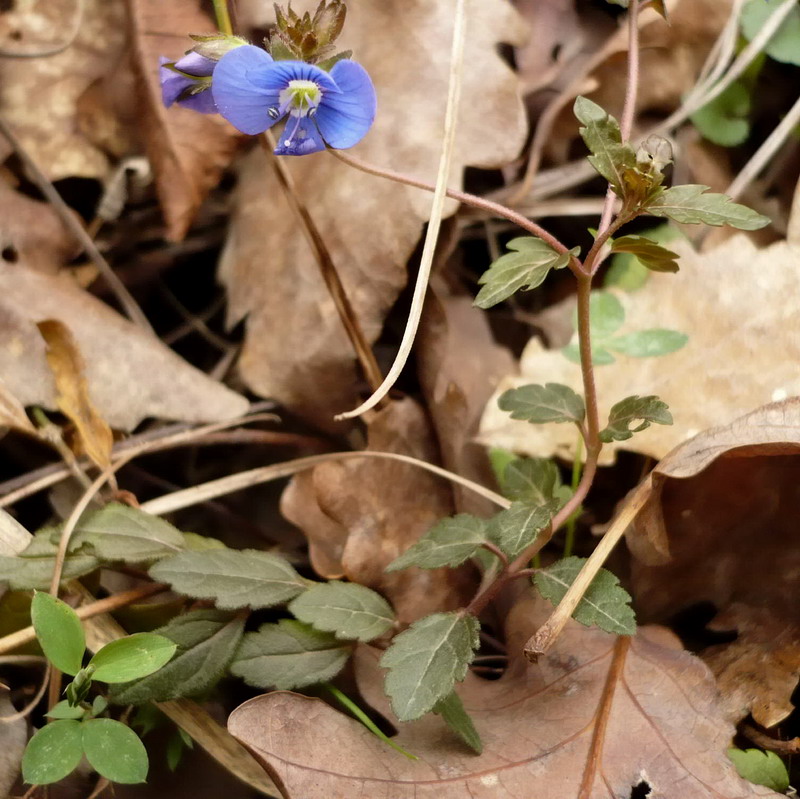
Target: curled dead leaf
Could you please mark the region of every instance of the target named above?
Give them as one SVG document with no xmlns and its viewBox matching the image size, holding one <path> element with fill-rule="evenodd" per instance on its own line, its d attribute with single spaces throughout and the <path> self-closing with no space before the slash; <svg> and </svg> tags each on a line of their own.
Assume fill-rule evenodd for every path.
<svg viewBox="0 0 800 799">
<path fill-rule="evenodd" d="M 712 603 L 717 613 L 709 628 L 738 634 L 735 641 L 704 650 L 702 654 L 717 675 L 729 717 L 737 722 L 750 711 L 759 724 L 771 728 L 794 710 L 791 698 L 800 677 L 800 619 L 796 599 L 800 584 L 796 521 L 800 508 L 800 397 L 760 408 L 724 427 L 712 428 L 681 445 L 656 466 L 652 474 L 653 491 L 628 534 L 628 543 L 636 559 L 633 570 L 634 592 L 640 617 L 659 622 L 700 603 Z"/>
<path fill-rule="evenodd" d="M 527 598 L 515 606 L 508 618 L 510 662 L 506 672 L 498 681 L 487 681 L 470 674 L 458 693 L 483 737 L 484 753 L 477 757 L 466 751 L 438 717 L 430 716 L 409 724 L 394 721 L 383 693 L 378 651 L 362 645 L 356 659 L 357 678 L 364 697 L 399 728 L 395 741 L 420 758 L 412 762 L 387 747 L 360 724 L 318 700 L 280 691 L 250 700 L 232 712 L 228 729 L 257 756 L 287 799 L 325 799 L 342 796 L 375 799 L 464 799 L 544 799 L 626 797 L 643 782 L 653 795 L 670 799 L 740 799 L 780 795 L 742 781 L 726 754 L 734 729 L 722 717 L 712 676 L 700 660 L 683 651 L 677 639 L 663 628 L 645 628 L 632 638 L 619 638 L 572 622 L 551 652 L 534 668 L 521 656 L 522 643 L 549 612 L 549 604 Z"/>
<path fill-rule="evenodd" d="M 46 357 L 56 384 L 58 409 L 74 424 L 83 450 L 92 462 L 102 470 L 110 467 L 114 433 L 92 403 L 85 375 L 85 363 L 75 340 L 67 326 L 58 320 L 46 319 L 36 324 L 47 346 Z"/>
<path fill-rule="evenodd" d="M 344 577 L 379 591 L 392 603 L 399 619 L 407 623 L 437 610 L 450 610 L 461 606 L 475 587 L 469 568 L 425 570 L 415 568 L 387 574 L 383 570 L 440 519 L 453 513 L 452 490 L 439 478 L 410 465 L 391 461 L 360 461 L 334 462 L 317 467 L 310 474 L 294 478 L 280 504 L 283 515 L 302 529 L 309 541 L 311 562 L 317 572 L 328 578 Z M 431 462 L 438 460 L 430 427 L 423 410 L 410 398 L 393 403 L 375 414 L 368 426 L 368 449 L 403 453 Z"/>
</svg>

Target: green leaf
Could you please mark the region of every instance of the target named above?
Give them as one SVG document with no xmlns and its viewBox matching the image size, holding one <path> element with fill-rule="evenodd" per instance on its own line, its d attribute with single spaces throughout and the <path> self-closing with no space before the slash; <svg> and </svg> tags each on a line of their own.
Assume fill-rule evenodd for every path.
<svg viewBox="0 0 800 799">
<path fill-rule="evenodd" d="M 556 503 L 550 503 L 544 506 L 533 505 L 523 502 L 515 502 L 507 509 L 502 511 L 493 517 L 488 526 L 489 537 L 510 559 L 514 559 L 525 549 L 534 542 L 540 532 L 547 527 L 551 520 Z"/>
<path fill-rule="evenodd" d="M 466 711 L 457 693 L 453 691 L 448 696 L 436 703 L 432 711 L 441 716 L 450 728 L 477 754 L 481 754 L 483 750 L 482 742 L 472 720 Z"/>
<path fill-rule="evenodd" d="M 123 723 L 112 719 L 92 719 L 83 723 L 82 737 L 83 749 L 87 759 L 96 772 L 110 781 L 122 784 L 138 784 L 146 780 L 149 765 L 146 750 L 136 733 Z"/>
<path fill-rule="evenodd" d="M 587 158 L 594 169 L 610 183 L 616 194 L 623 196 L 625 189 L 625 174 L 627 170 L 635 170 L 637 166 L 636 155 L 632 147 L 622 143 L 620 128 L 617 120 L 598 105 L 584 97 L 577 97 L 574 106 L 574 114 L 581 123 L 580 134 L 592 154 Z"/>
<path fill-rule="evenodd" d="M 141 562 L 154 560 L 183 551 L 184 539 L 182 533 L 166 521 L 135 508 L 119 503 L 111 503 L 100 510 L 84 515 L 79 522 L 70 542 L 70 549 L 87 545 L 91 545 L 91 550 L 100 560 L 109 561 Z"/>
<path fill-rule="evenodd" d="M 352 646 L 338 641 L 332 634 L 319 631 L 299 621 L 283 619 L 276 624 L 265 624 L 256 632 L 246 634 L 230 667 L 231 673 L 241 678 L 248 684 L 255 687 L 288 690 L 301 688 L 330 680 L 343 669 L 352 652 Z"/>
<path fill-rule="evenodd" d="M 613 351 L 633 357 L 643 358 L 648 357 L 657 357 L 672 353 L 682 348 L 688 342 L 688 336 L 675 330 L 663 329 L 649 329 L 612 338 L 606 342 L 606 346 Z"/>
<path fill-rule="evenodd" d="M 59 719 L 82 719 L 87 711 L 83 707 L 71 705 L 68 700 L 62 700 L 55 705 L 52 709 L 45 714 L 48 718 L 56 720 Z"/>
<path fill-rule="evenodd" d="M 671 425 L 674 421 L 666 403 L 652 395 L 641 397 L 636 394 L 615 404 L 610 411 L 608 426 L 600 432 L 600 437 L 603 442 L 622 441 L 630 439 L 634 433 L 639 432 L 649 427 L 651 423 Z M 635 427 L 630 426 L 637 420 L 641 422 Z"/>
<path fill-rule="evenodd" d="M 746 85 L 740 81 L 735 81 L 719 95 L 692 115 L 691 120 L 695 126 L 707 140 L 724 147 L 735 147 L 745 142 L 749 136 L 751 128 L 749 120 L 751 105 L 750 91 Z"/>
<path fill-rule="evenodd" d="M 275 606 L 286 602 L 305 591 L 306 583 L 286 560 L 276 555 L 256 550 L 233 550 L 228 549 L 197 552 L 185 552 L 158 562 L 150 569 L 149 574 L 154 580 L 170 584 L 175 591 L 192 597 L 213 600 L 219 609 L 235 609 L 247 607 L 255 609 Z"/>
<path fill-rule="evenodd" d="M 555 383 L 548 383 L 544 385 L 532 384 L 509 390 L 503 393 L 498 400 L 498 405 L 501 409 L 510 413 L 512 419 L 524 420 L 535 424 L 571 422 L 579 424 L 583 421 L 585 414 L 584 399 L 567 386 Z"/>
<path fill-rule="evenodd" d="M 27 783 L 35 785 L 45 785 L 59 781 L 71 773 L 79 764 L 83 755 L 82 742 L 82 724 L 75 720 L 64 719 L 52 722 L 36 732 L 27 745 L 21 762 L 23 779 Z"/>
<path fill-rule="evenodd" d="M 770 57 L 779 62 L 800 65 L 800 9 L 794 7 L 769 41 L 764 50 Z M 749 41 L 755 37 L 769 18 L 780 4 L 777 0 L 749 0 L 742 9 L 740 20 L 743 35 Z"/>
<path fill-rule="evenodd" d="M 334 633 L 337 638 L 367 642 L 381 636 L 393 627 L 396 618 L 392 608 L 380 594 L 360 584 L 334 581 L 312 587 L 291 602 L 289 606 L 290 612 L 301 621 L 311 625 L 318 630 Z"/>
<path fill-rule="evenodd" d="M 182 532 L 183 542 L 184 542 L 183 549 L 191 551 L 223 550 L 228 548 L 223 542 L 216 538 L 205 536 L 190 532 Z"/>
<path fill-rule="evenodd" d="M 635 616 L 630 604 L 631 597 L 619 584 L 617 577 L 605 569 L 601 569 L 584 595 L 573 614 L 575 620 L 587 626 L 594 625 L 610 633 L 626 635 L 633 635 L 636 629 Z M 535 584 L 542 596 L 557 606 L 578 575 L 586 559 L 573 556 L 561 560 L 548 568 L 537 572 L 534 578 Z"/>
<path fill-rule="evenodd" d="M 705 224 L 713 226 L 727 225 L 744 230 L 756 230 L 770 224 L 770 219 L 743 205 L 734 202 L 724 194 L 707 192 L 709 187 L 702 185 L 690 184 L 673 187 L 667 190 L 646 207 L 646 213 L 659 217 L 667 217 L 679 223 L 692 224 Z"/>
<path fill-rule="evenodd" d="M 594 366 L 608 365 L 615 362 L 615 358 L 608 350 L 601 346 L 597 346 L 593 340 L 592 345 L 592 362 Z M 567 359 L 576 364 L 580 364 L 581 360 L 579 347 L 577 343 L 572 343 L 562 348 L 562 353 Z"/>
<path fill-rule="evenodd" d="M 488 452 L 489 460 L 493 473 L 498 484 L 502 485 L 506 467 L 512 462 L 517 459 L 517 455 L 512 451 L 499 447 L 491 447 Z"/>
<path fill-rule="evenodd" d="M 559 269 L 567 266 L 572 254 L 577 254 L 578 250 L 574 250 L 569 254 L 560 254 L 542 240 L 534 237 L 520 237 L 509 242 L 507 246 L 512 252 L 505 254 L 494 262 L 478 281 L 483 287 L 478 294 L 474 303 L 477 307 L 486 309 L 506 299 L 521 289 L 530 290 L 540 285 L 545 279 L 551 269 Z"/>
<path fill-rule="evenodd" d="M 590 299 L 590 330 L 592 338 L 602 340 L 616 332 L 624 323 L 626 315 L 622 303 L 614 293 L 603 291 L 592 291 Z M 577 329 L 577 315 L 574 322 Z"/>
<path fill-rule="evenodd" d="M 776 753 L 752 748 L 745 750 L 730 748 L 727 754 L 733 762 L 739 775 L 744 779 L 756 784 L 765 786 L 779 793 L 784 793 L 789 789 L 790 781 L 788 772 L 784 763 Z"/>
<path fill-rule="evenodd" d="M 28 590 L 33 589 L 45 591 L 49 588 L 55 568 L 55 557 L 51 556 L 37 557 L 26 557 L 23 552 L 23 556 L 0 556 L 0 581 L 8 582 L 9 586 L 12 590 Z M 73 579 L 87 575 L 99 567 L 99 560 L 92 555 L 80 554 L 66 556 L 62 573 L 61 584 Z"/>
<path fill-rule="evenodd" d="M 31 619 L 37 638 L 46 657 L 59 670 L 74 677 L 81 669 L 83 656 L 86 648 L 84 632 L 80 620 L 74 610 L 65 603 L 47 593 L 37 592 L 33 598 L 31 606 Z"/>
<path fill-rule="evenodd" d="M 176 650 L 176 644 L 169 639 L 154 633 L 137 633 L 111 642 L 102 647 L 91 659 L 89 665 L 96 667 L 92 679 L 108 683 L 122 683 L 142 678 L 156 671 L 169 662 Z"/>
<path fill-rule="evenodd" d="M 415 566 L 427 569 L 458 566 L 472 556 L 486 539 L 486 521 L 469 514 L 460 514 L 450 518 L 443 519 L 426 532 L 424 536 L 390 564 L 385 571 L 391 572 Z"/>
<path fill-rule="evenodd" d="M 627 253 L 635 256 L 639 262 L 649 270 L 659 272 L 676 272 L 680 270 L 677 261 L 679 256 L 674 252 L 664 247 L 647 237 L 635 235 L 627 235 L 614 240 L 611 250 L 615 253 Z"/>
<path fill-rule="evenodd" d="M 552 500 L 561 484 L 561 478 L 556 464 L 551 460 L 540 458 L 519 458 L 510 463 L 506 468 L 501 485 L 504 495 L 513 501 L 520 501 L 536 505 L 543 505 Z"/>
<path fill-rule="evenodd" d="M 111 692 L 111 699 L 118 704 L 142 704 L 149 701 L 164 701 L 201 694 L 211 689 L 224 675 L 242 638 L 245 620 L 243 616 L 234 616 L 214 610 L 195 610 L 175 618 L 156 632 L 178 645 L 173 659 L 159 670 L 144 678 L 125 684 L 114 686 Z"/>
<path fill-rule="evenodd" d="M 451 693 L 456 682 L 463 680 L 478 644 L 479 622 L 475 617 L 457 612 L 433 614 L 416 621 L 406 630 L 395 637 L 390 647 L 381 658 L 381 665 L 388 670 L 384 687 L 396 716 L 402 721 L 411 721 L 432 710 L 436 704 Z"/>
</svg>

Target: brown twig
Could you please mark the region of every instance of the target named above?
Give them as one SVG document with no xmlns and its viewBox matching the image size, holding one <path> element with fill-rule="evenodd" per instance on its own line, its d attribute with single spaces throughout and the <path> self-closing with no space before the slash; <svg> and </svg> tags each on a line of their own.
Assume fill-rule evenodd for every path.
<svg viewBox="0 0 800 799">
<path fill-rule="evenodd" d="M 779 740 L 759 730 L 753 725 L 745 723 L 740 728 L 741 733 L 745 736 L 752 742 L 763 749 L 772 751 L 782 756 L 787 756 L 800 754 L 800 736 L 789 740 Z"/>
</svg>

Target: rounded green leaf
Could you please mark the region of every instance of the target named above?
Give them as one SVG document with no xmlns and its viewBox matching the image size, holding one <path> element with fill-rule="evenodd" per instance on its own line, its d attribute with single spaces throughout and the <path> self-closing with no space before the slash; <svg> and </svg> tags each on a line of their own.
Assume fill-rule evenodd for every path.
<svg viewBox="0 0 800 799">
<path fill-rule="evenodd" d="M 52 709 L 45 714 L 48 718 L 56 720 L 59 719 L 82 719 L 86 712 L 84 707 L 71 705 L 68 700 L 62 700 L 55 705 Z"/>
<path fill-rule="evenodd" d="M 800 65 L 800 9 L 795 7 L 789 13 L 776 32 L 770 39 L 765 48 L 766 54 L 778 62 Z M 780 5 L 779 0 L 749 0 L 742 9 L 741 18 L 742 33 L 748 41 L 753 39 Z"/>
<path fill-rule="evenodd" d="M 152 633 L 138 633 L 111 642 L 98 651 L 88 664 L 95 667 L 93 679 L 108 683 L 121 683 L 141 678 L 153 673 L 169 662 L 177 648 L 175 643 L 163 636 Z"/>
<path fill-rule="evenodd" d="M 58 669 L 66 674 L 74 676 L 80 671 L 85 647 L 85 638 L 81 623 L 76 613 L 67 604 L 47 593 L 39 592 L 34 595 L 31 607 L 32 622 L 37 638 L 46 657 Z"/>
<path fill-rule="evenodd" d="M 26 784 L 43 785 L 59 781 L 71 773 L 78 765 L 82 757 L 82 726 L 77 720 L 59 720 L 47 725 L 38 731 L 28 743 L 22 759 L 22 773 Z"/>
<path fill-rule="evenodd" d="M 147 776 L 149 763 L 145 747 L 135 732 L 125 725 L 112 719 L 93 719 L 83 723 L 82 738 L 83 750 L 89 763 L 100 775 L 113 782 L 124 784 L 134 784 L 144 782 Z"/>
</svg>

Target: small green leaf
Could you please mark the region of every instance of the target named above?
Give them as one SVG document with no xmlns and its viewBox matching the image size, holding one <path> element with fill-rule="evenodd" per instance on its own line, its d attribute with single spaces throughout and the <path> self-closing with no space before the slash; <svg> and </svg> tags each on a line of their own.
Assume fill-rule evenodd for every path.
<svg viewBox="0 0 800 799">
<path fill-rule="evenodd" d="M 609 424 L 600 434 L 601 440 L 606 443 L 613 441 L 622 441 L 630 439 L 634 433 L 639 432 L 649 427 L 651 423 L 671 425 L 674 421 L 666 403 L 652 395 L 642 397 L 634 395 L 615 404 L 612 408 L 609 415 Z M 630 426 L 636 421 L 641 421 L 636 427 Z"/>
<path fill-rule="evenodd" d="M 515 502 L 507 509 L 502 511 L 493 517 L 488 526 L 489 537 L 510 559 L 514 559 L 536 539 L 539 533 L 549 525 L 556 503 L 552 502 L 544 506 L 537 506 L 522 502 Z"/>
<path fill-rule="evenodd" d="M 498 258 L 481 277 L 478 282 L 483 286 L 476 298 L 474 303 L 477 307 L 486 309 L 506 299 L 521 289 L 529 290 L 541 285 L 550 270 L 566 267 L 572 254 L 577 254 L 578 250 L 574 250 L 569 254 L 559 254 L 541 239 L 533 237 L 520 237 L 509 242 L 507 246 L 512 251 Z"/>
<path fill-rule="evenodd" d="M 441 716 L 450 728 L 477 754 L 481 754 L 483 750 L 482 742 L 472 720 L 466 711 L 457 693 L 453 691 L 448 696 L 436 703 L 432 711 Z"/>
<path fill-rule="evenodd" d="M 633 635 L 636 629 L 635 616 L 630 604 L 631 597 L 619 584 L 617 577 L 605 569 L 601 569 L 584 595 L 573 614 L 575 620 L 586 626 L 594 625 L 610 633 L 626 635 Z M 580 571 L 586 559 L 573 556 L 559 561 L 549 568 L 538 571 L 534 578 L 535 584 L 543 597 L 556 605 L 561 601 Z"/>
<path fill-rule="evenodd" d="M 463 680 L 478 644 L 479 622 L 475 617 L 457 612 L 433 614 L 416 621 L 406 630 L 394 638 L 390 647 L 382 656 L 381 665 L 388 670 L 384 687 L 396 716 L 402 721 L 411 721 L 432 710 L 436 704 L 451 693 L 456 682 Z"/>
<path fill-rule="evenodd" d="M 104 712 L 108 705 L 108 701 L 105 697 L 101 695 L 96 695 L 92 703 L 91 710 L 92 715 L 97 716 Z"/>
<path fill-rule="evenodd" d="M 182 532 L 184 545 L 183 550 L 194 551 L 223 550 L 228 548 L 223 542 L 216 538 L 205 536 L 190 532 Z"/>
<path fill-rule="evenodd" d="M 395 618 L 392 608 L 380 594 L 360 584 L 334 581 L 312 587 L 291 602 L 288 609 L 295 617 L 319 630 L 333 633 L 340 639 L 370 641 L 384 634 L 394 626 Z"/>
<path fill-rule="evenodd" d="M 551 460 L 540 458 L 519 458 L 508 464 L 505 471 L 501 485 L 504 495 L 513 501 L 520 501 L 535 505 L 543 505 L 552 500 L 561 484 L 561 478 L 556 464 Z"/>
<path fill-rule="evenodd" d="M 24 554 L 20 556 L 0 556 L 0 581 L 7 582 L 11 590 L 28 590 L 32 589 L 45 591 L 49 588 L 55 568 L 55 556 L 29 557 Z M 61 580 L 61 584 L 73 579 L 87 575 L 99 567 L 99 560 L 93 556 L 82 553 L 68 556 L 65 560 Z"/>
<path fill-rule="evenodd" d="M 82 742 L 82 724 L 75 720 L 62 719 L 51 723 L 36 732 L 27 745 L 21 762 L 23 778 L 27 784 L 44 785 L 59 781 L 71 773 L 79 764 L 83 755 Z"/>
<path fill-rule="evenodd" d="M 607 349 L 592 342 L 592 365 L 597 366 L 608 365 L 614 363 L 616 359 Z M 567 359 L 576 364 L 580 364 L 581 360 L 579 347 L 577 343 L 572 343 L 562 348 L 562 353 Z"/>
<path fill-rule="evenodd" d="M 635 235 L 627 235 L 614 240 L 612 247 L 612 253 L 627 253 L 635 256 L 639 262 L 649 270 L 659 272 L 676 272 L 680 270 L 677 261 L 679 256 L 674 252 L 664 247 L 647 237 Z"/>
<path fill-rule="evenodd" d="M 620 128 L 617 120 L 598 105 L 584 97 L 577 97 L 574 106 L 574 114 L 581 123 L 580 133 L 591 153 L 588 159 L 594 169 L 610 183 L 613 189 L 619 196 L 623 196 L 625 189 L 625 173 L 629 170 L 635 170 L 637 166 L 636 155 L 632 147 L 622 143 Z"/>
<path fill-rule="evenodd" d="M 626 315 L 622 303 L 614 293 L 603 291 L 592 291 L 590 299 L 590 329 L 592 338 L 602 340 L 615 333 L 624 323 Z M 577 328 L 577 316 L 575 316 L 575 325 Z"/>
<path fill-rule="evenodd" d="M 82 719 L 87 711 L 81 706 L 72 706 L 68 700 L 62 700 L 55 705 L 52 709 L 45 714 L 47 717 L 55 720 L 60 719 Z"/>
<path fill-rule="evenodd" d="M 502 484 L 506 467 L 512 462 L 517 459 L 517 455 L 512 451 L 499 447 L 491 447 L 488 453 L 490 463 L 493 473 L 498 484 Z"/>
<path fill-rule="evenodd" d="M 46 657 L 59 670 L 74 677 L 81 669 L 82 661 L 86 646 L 84 633 L 81 622 L 74 610 L 65 603 L 47 593 L 37 592 L 33 598 L 31 606 L 31 619 L 37 638 Z"/>
<path fill-rule="evenodd" d="M 744 779 L 752 783 L 765 786 L 779 793 L 784 793 L 789 789 L 790 781 L 788 772 L 784 763 L 776 753 L 752 748 L 745 750 L 730 747 L 728 755 L 733 762 L 739 775 Z"/>
<path fill-rule="evenodd" d="M 606 346 L 613 351 L 633 357 L 643 358 L 648 357 L 657 357 L 672 353 L 684 347 L 688 340 L 688 336 L 677 331 L 666 329 L 649 329 L 612 338 L 606 342 Z"/>
<path fill-rule="evenodd" d="M 690 184 L 673 187 L 665 191 L 646 207 L 646 213 L 660 217 L 667 217 L 679 223 L 692 224 L 705 224 L 713 226 L 727 225 L 744 230 L 756 230 L 770 224 L 770 219 L 743 205 L 734 202 L 724 194 L 708 192 L 709 186 Z"/>
<path fill-rule="evenodd" d="M 750 91 L 746 85 L 740 81 L 735 81 L 719 95 L 692 115 L 691 120 L 695 126 L 706 139 L 722 147 L 735 147 L 745 142 L 749 136 L 751 128 L 749 120 L 751 105 Z"/>
<path fill-rule="evenodd" d="M 472 556 L 486 539 L 486 525 L 485 521 L 469 514 L 460 514 L 450 518 L 443 519 L 426 532 L 424 536 L 390 564 L 385 571 L 390 572 L 415 566 L 427 569 L 458 566 Z"/>
<path fill-rule="evenodd" d="M 776 61 L 800 66 L 800 9 L 795 7 L 789 13 L 765 47 L 765 53 Z M 769 18 L 781 3 L 777 0 L 748 0 L 741 12 L 740 21 L 743 35 L 749 41 L 755 37 Z"/>
<path fill-rule="evenodd" d="M 95 667 L 93 679 L 108 683 L 122 683 L 142 678 L 156 671 L 169 662 L 176 650 L 176 644 L 167 638 L 154 633 L 137 633 L 111 642 L 102 647 L 91 659 L 89 665 Z"/>
<path fill-rule="evenodd" d="M 227 549 L 196 552 L 184 552 L 156 563 L 150 570 L 150 575 L 154 580 L 170 584 L 175 591 L 192 597 L 213 600 L 218 608 L 225 610 L 249 607 L 254 609 L 270 607 L 281 604 L 305 591 L 306 583 L 286 560 L 276 555 L 256 550 L 235 550 Z"/>
<path fill-rule="evenodd" d="M 512 419 L 524 420 L 535 424 L 571 422 L 579 424 L 583 421 L 585 414 L 584 399 L 567 386 L 555 383 L 548 383 L 544 385 L 528 385 L 506 391 L 499 398 L 498 405 L 501 409 L 510 413 Z"/>
<path fill-rule="evenodd" d="M 172 660 L 159 670 L 139 680 L 112 687 L 111 700 L 119 704 L 142 704 L 149 701 L 164 701 L 201 694 L 211 689 L 223 676 L 241 640 L 244 629 L 244 618 L 213 610 L 195 610 L 175 618 L 155 632 L 177 644 L 177 651 Z"/>
<path fill-rule="evenodd" d="M 149 765 L 146 750 L 136 733 L 123 723 L 112 719 L 93 719 L 82 723 L 82 737 L 83 749 L 87 759 L 96 772 L 110 781 L 122 784 L 138 784 L 146 780 Z"/>
<path fill-rule="evenodd" d="M 138 509 L 119 503 L 111 503 L 99 510 L 85 515 L 81 518 L 70 542 L 70 549 L 89 545 L 93 554 L 105 561 L 145 562 L 150 561 L 180 552 L 185 547 L 182 533 L 164 520 Z"/>
<path fill-rule="evenodd" d="M 352 646 L 338 641 L 332 634 L 319 631 L 299 621 L 283 619 L 276 624 L 264 624 L 257 632 L 245 634 L 229 671 L 253 687 L 289 690 L 301 688 L 330 680 L 343 669 L 352 652 Z"/>
</svg>

